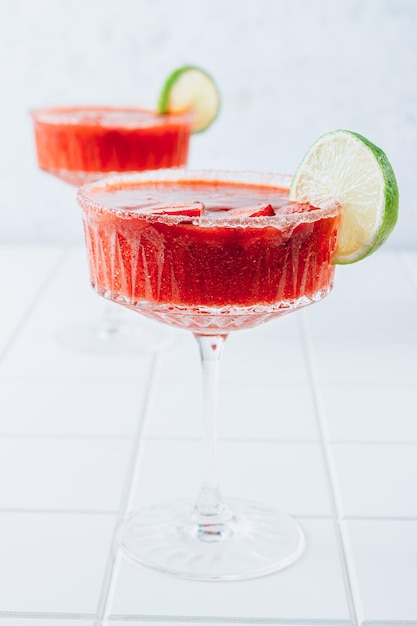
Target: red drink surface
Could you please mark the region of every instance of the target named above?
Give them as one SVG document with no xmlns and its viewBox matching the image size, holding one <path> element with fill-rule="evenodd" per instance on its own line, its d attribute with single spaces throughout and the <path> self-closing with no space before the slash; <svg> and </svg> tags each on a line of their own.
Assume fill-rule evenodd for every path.
<svg viewBox="0 0 417 626">
<path fill-rule="evenodd" d="M 167 115 L 163 116 L 143 109 L 107 107 L 62 107 L 33 111 L 37 157 L 40 168 L 76 185 L 97 179 L 111 172 L 123 172 L 183 166 L 187 161 L 192 119 L 189 114 Z"/>
<path fill-rule="evenodd" d="M 314 301 L 329 291 L 332 285 L 334 268 L 331 264 L 331 255 L 335 248 L 339 213 L 337 207 L 326 211 L 288 202 L 288 189 L 212 180 L 148 183 L 119 182 L 116 176 L 113 181 L 82 189 L 77 196 L 82 207 L 92 283 L 99 293 L 134 308 L 145 307 L 147 315 L 160 308 L 203 312 L 204 308 L 259 307 L 289 308 Z M 266 206 L 265 216 L 247 217 L 262 210 Z"/>
</svg>

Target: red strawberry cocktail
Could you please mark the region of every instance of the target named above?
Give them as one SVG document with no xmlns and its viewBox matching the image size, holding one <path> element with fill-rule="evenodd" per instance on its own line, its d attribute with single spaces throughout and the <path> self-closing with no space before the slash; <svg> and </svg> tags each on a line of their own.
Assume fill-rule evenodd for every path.
<svg viewBox="0 0 417 626">
<path fill-rule="evenodd" d="M 104 176 L 115 173 L 184 166 L 187 162 L 189 143 L 194 116 L 191 112 L 159 114 L 154 111 L 131 107 L 101 106 L 68 106 L 37 109 L 31 112 L 34 127 L 37 161 L 41 169 L 71 185 L 77 186 L 100 179 Z M 103 319 L 72 326 L 59 332 L 59 341 L 69 348 L 84 352 L 113 355 L 159 349 L 167 343 L 167 329 L 148 328 L 144 333 L 144 324 L 124 320 L 118 308 L 109 304 L 105 309 Z"/>
<path fill-rule="evenodd" d="M 40 168 L 76 186 L 92 181 L 112 172 L 124 172 L 184 166 L 187 161 L 189 142 L 193 117 L 191 113 L 159 115 L 153 111 L 137 108 L 101 106 L 73 106 L 38 109 L 31 112 L 34 123 L 37 157 Z"/>
<path fill-rule="evenodd" d="M 125 176 L 115 176 L 81 187 L 77 197 L 82 209 L 92 284 L 99 294 L 157 320 L 192 331 L 198 342 L 202 362 L 204 431 L 206 441 L 201 490 L 196 501 L 167 502 L 132 513 L 120 528 L 120 546 L 131 560 L 156 570 L 195 580 L 237 580 L 265 575 L 286 567 L 297 559 L 303 551 L 304 535 L 297 522 L 284 512 L 245 500 L 230 500 L 230 506 L 223 501 L 218 483 L 215 447 L 218 368 L 223 345 L 229 331 L 251 327 L 319 300 L 332 289 L 334 272 L 331 256 L 335 250 L 340 213 L 339 206 L 320 208 L 288 202 L 289 177 L 248 173 L 218 172 L 197 172 L 173 169 Z"/>
<path fill-rule="evenodd" d="M 100 294 L 169 324 L 203 332 L 219 329 L 231 330 L 251 326 L 319 299 L 328 293 L 332 286 L 334 271 L 331 259 L 335 246 L 339 214 L 338 207 L 323 209 L 288 202 L 287 177 L 248 174 L 189 172 L 183 171 L 122 178 L 101 182 L 83 189 L 77 196 L 82 207 L 92 284 Z"/>
</svg>

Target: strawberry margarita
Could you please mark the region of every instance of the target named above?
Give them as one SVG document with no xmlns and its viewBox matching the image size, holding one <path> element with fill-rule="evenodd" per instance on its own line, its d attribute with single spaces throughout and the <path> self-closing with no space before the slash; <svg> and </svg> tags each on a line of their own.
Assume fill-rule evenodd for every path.
<svg viewBox="0 0 417 626">
<path fill-rule="evenodd" d="M 230 331 L 251 327 L 318 301 L 329 293 L 333 285 L 335 263 L 346 258 L 341 254 L 349 225 L 369 221 L 371 234 L 356 239 L 356 261 L 383 243 L 384 229 L 395 224 L 398 196 L 395 178 L 382 152 L 362 137 L 339 130 L 326 139 L 327 150 L 321 140 L 307 154 L 294 177 L 269 174 L 175 170 L 161 170 L 107 178 L 80 188 L 77 198 L 82 210 L 92 285 L 99 294 L 150 317 L 173 326 L 189 329 L 196 339 L 201 359 L 204 448 L 202 458 L 203 471 L 200 490 L 195 500 L 175 500 L 144 507 L 128 515 L 119 529 L 119 547 L 130 560 L 154 570 L 193 580 L 222 581 L 250 579 L 277 572 L 295 562 L 305 550 L 304 530 L 283 510 L 238 498 L 225 501 L 220 490 L 216 448 L 219 367 L 224 343 Z M 247 345 L 242 356 L 253 356 Z M 225 463 L 235 464 L 229 453 Z M 377 236 L 371 229 L 378 224 Z"/>
<path fill-rule="evenodd" d="M 83 187 L 77 195 L 82 209 L 92 285 L 100 294 L 158 320 L 195 331 L 209 333 L 220 329 L 231 330 L 247 328 L 320 299 L 330 291 L 333 283 L 334 267 L 331 263 L 339 220 L 339 207 L 318 209 L 308 205 L 299 205 L 288 200 L 288 177 L 214 172 L 188 172 L 184 170 L 111 178 Z"/>
<path fill-rule="evenodd" d="M 184 166 L 187 162 L 189 141 L 193 116 L 187 113 L 159 115 L 152 111 L 135 108 L 74 106 L 42 109 L 31 111 L 35 129 L 36 148 L 39 167 L 73 185 L 79 185 L 96 180 L 105 174 Z"/>
</svg>

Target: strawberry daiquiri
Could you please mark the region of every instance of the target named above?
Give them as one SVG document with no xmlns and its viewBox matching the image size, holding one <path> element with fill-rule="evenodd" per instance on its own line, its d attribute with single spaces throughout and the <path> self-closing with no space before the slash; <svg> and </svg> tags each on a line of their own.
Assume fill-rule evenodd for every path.
<svg viewBox="0 0 417 626">
<path fill-rule="evenodd" d="M 75 186 L 98 180 L 104 176 L 116 173 L 185 166 L 187 162 L 190 136 L 195 115 L 188 112 L 159 114 L 153 111 L 136 108 L 101 106 L 68 106 L 33 110 L 31 114 L 34 126 L 37 160 L 41 169 L 65 182 Z M 169 333 L 167 328 L 147 328 L 146 332 L 138 319 L 131 323 L 117 312 L 113 313 L 117 308 L 108 302 L 101 320 L 74 325 L 58 333 L 59 342 L 72 349 L 83 352 L 109 355 L 142 352 L 155 349 L 167 343 Z"/>
<path fill-rule="evenodd" d="M 189 113 L 159 115 L 152 111 L 136 108 L 98 106 L 73 106 L 39 109 L 31 112 L 34 123 L 37 156 L 39 167 L 69 183 L 77 186 L 96 180 L 106 174 L 114 172 L 124 172 L 184 166 L 187 160 L 193 115 Z"/>
<path fill-rule="evenodd" d="M 307 204 L 300 205 L 289 201 L 286 177 L 263 176 L 261 180 L 249 175 L 240 180 L 232 175 L 188 172 L 182 174 L 165 172 L 146 178 L 128 177 L 105 181 L 81 191 L 78 197 L 82 207 L 92 283 L 100 294 L 154 318 L 195 331 L 208 332 L 217 328 L 245 328 L 318 300 L 329 292 L 333 283 L 334 268 L 330 259 L 335 248 L 339 213 L 339 208 L 317 209 Z"/>
<path fill-rule="evenodd" d="M 237 498 L 225 503 L 220 492 L 216 459 L 217 405 L 219 366 L 223 345 L 230 331 L 249 328 L 320 300 L 332 290 L 335 264 L 355 262 L 374 252 L 384 242 L 394 226 L 398 210 L 398 189 L 393 171 L 385 154 L 361 135 L 343 130 L 323 135 L 307 153 L 293 177 L 272 174 L 163 170 L 126 176 L 114 176 L 80 188 L 77 198 L 82 209 L 92 284 L 99 294 L 161 322 L 192 331 L 201 356 L 204 437 L 203 476 L 197 500 L 171 501 L 136 510 L 122 524 L 119 536 L 121 549 L 130 560 L 147 567 L 187 579 L 211 581 L 241 580 L 271 574 L 288 566 L 299 558 L 304 548 L 304 534 L 297 521 L 274 507 Z M 281 406 L 278 393 L 275 407 L 264 407 L 272 419 Z M 248 413 L 235 416 L 238 420 L 258 417 Z M 225 463 L 234 466 L 231 449 Z M 247 360 L 253 355 L 246 345 Z"/>
<path fill-rule="evenodd" d="M 290 177 L 250 173 L 210 172 L 175 169 L 109 177 L 82 187 L 76 195 L 82 210 L 92 284 L 99 294 L 156 320 L 192 331 L 198 343 L 202 363 L 204 432 L 206 441 L 202 486 L 196 502 L 190 501 L 169 502 L 132 513 L 121 529 L 121 548 L 131 560 L 156 570 L 195 580 L 236 580 L 261 576 L 279 570 L 295 561 L 303 551 L 304 535 L 297 522 L 284 512 L 257 503 L 235 500 L 229 509 L 219 491 L 215 457 L 216 407 L 218 368 L 224 341 L 230 331 L 251 327 L 319 300 L 332 289 L 334 272 L 332 256 L 336 246 L 340 209 L 338 205 L 322 208 L 288 201 Z"/>
</svg>

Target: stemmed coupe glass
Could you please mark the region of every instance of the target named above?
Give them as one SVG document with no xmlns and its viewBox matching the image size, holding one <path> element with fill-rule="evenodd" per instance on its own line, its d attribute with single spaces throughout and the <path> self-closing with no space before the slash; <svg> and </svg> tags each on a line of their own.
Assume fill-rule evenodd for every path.
<svg viewBox="0 0 417 626">
<path fill-rule="evenodd" d="M 40 169 L 76 187 L 99 179 L 112 173 L 184 166 L 187 162 L 193 115 L 188 113 L 159 115 L 152 111 L 137 108 L 94 106 L 71 106 L 37 109 L 30 112 L 34 125 L 37 160 Z M 94 320 L 62 329 L 58 335 L 59 340 L 67 347 L 83 352 L 103 354 L 123 354 L 157 349 L 167 344 L 171 339 L 170 333 L 156 328 L 154 324 L 145 325 L 129 322 L 120 315 L 118 309 L 109 303 L 101 320 Z"/>
<path fill-rule="evenodd" d="M 320 208 L 288 202 L 289 177 L 284 175 L 177 169 L 153 171 L 127 176 L 113 176 L 82 187 L 76 195 L 82 212 L 92 285 L 100 295 L 160 322 L 191 331 L 197 340 L 202 366 L 205 449 L 202 486 L 196 500 L 165 503 L 129 513 L 120 530 L 120 547 L 131 560 L 156 570 L 195 580 L 236 580 L 257 577 L 277 571 L 293 563 L 303 552 L 304 534 L 297 522 L 286 513 L 261 504 L 234 499 L 224 502 L 219 487 L 216 457 L 216 427 L 218 370 L 224 342 L 229 332 L 250 328 L 318 301 L 329 293 L 333 285 L 334 269 L 330 259 L 335 248 L 340 214 L 339 206 Z"/>
</svg>

